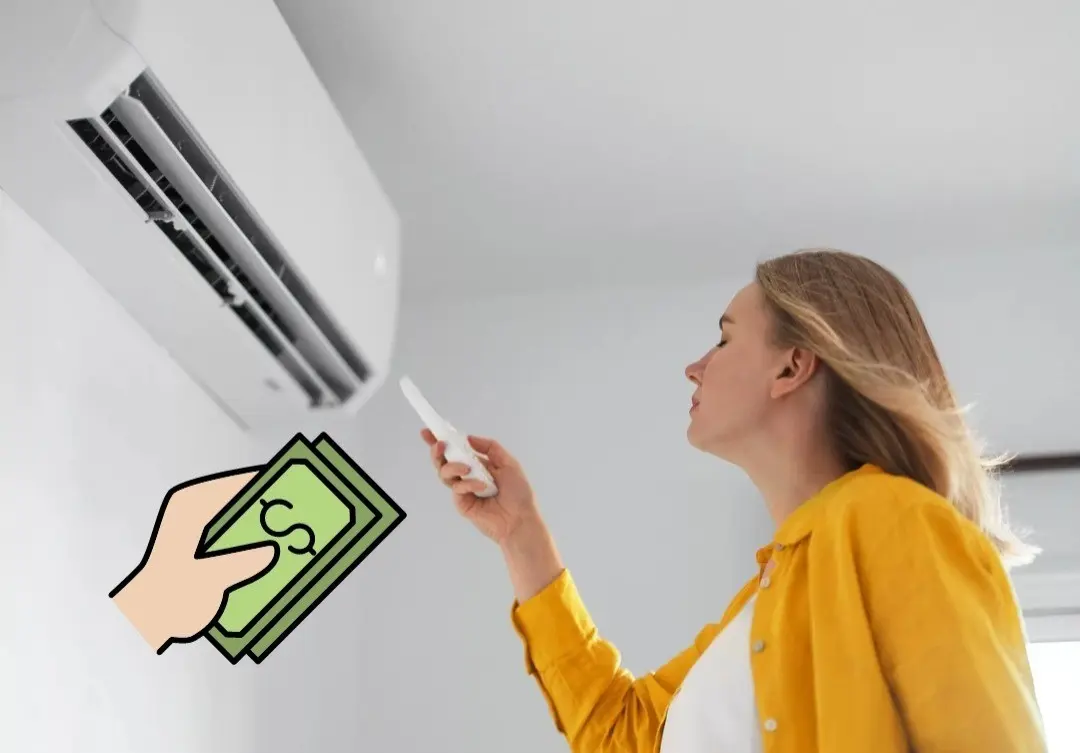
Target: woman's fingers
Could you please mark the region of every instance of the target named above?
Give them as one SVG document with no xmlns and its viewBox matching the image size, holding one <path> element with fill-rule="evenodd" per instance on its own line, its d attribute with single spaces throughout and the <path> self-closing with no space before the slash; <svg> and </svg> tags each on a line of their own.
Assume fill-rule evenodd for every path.
<svg viewBox="0 0 1080 753">
<path fill-rule="evenodd" d="M 472 479 L 466 480 L 462 478 L 472 470 L 467 464 L 455 462 L 447 462 L 445 458 L 446 443 L 436 439 L 430 430 L 425 428 L 421 432 L 421 436 L 429 446 L 431 460 L 442 482 L 457 494 L 462 495 L 481 492 L 486 486 L 485 482 Z M 489 472 L 494 471 L 496 465 L 491 458 L 478 452 L 479 459 Z M 497 452 L 502 449 L 492 440 L 481 440 L 485 449 L 495 446 Z M 479 449 L 474 438 L 470 437 L 474 448 Z"/>
<path fill-rule="evenodd" d="M 514 463 L 513 459 L 504 447 L 497 441 L 491 438 L 469 435 L 468 440 L 472 448 L 484 461 L 488 467 L 506 467 Z"/>
<path fill-rule="evenodd" d="M 489 455 L 493 449 L 496 449 L 497 444 L 493 439 L 474 435 L 469 435 L 467 439 L 474 450 L 479 453 Z"/>
<path fill-rule="evenodd" d="M 434 466 L 438 470 L 446 463 L 444 456 L 446 447 L 444 442 L 435 441 L 430 443 L 430 448 L 429 453 Z"/>
<path fill-rule="evenodd" d="M 461 480 L 454 482 L 450 487 L 455 494 L 463 496 L 477 493 L 483 490 L 486 485 L 483 481 L 473 479 Z"/>
<path fill-rule="evenodd" d="M 441 479 L 445 481 L 455 481 L 470 472 L 470 467 L 466 464 L 454 462 L 447 462 L 440 468 L 439 473 Z"/>
</svg>

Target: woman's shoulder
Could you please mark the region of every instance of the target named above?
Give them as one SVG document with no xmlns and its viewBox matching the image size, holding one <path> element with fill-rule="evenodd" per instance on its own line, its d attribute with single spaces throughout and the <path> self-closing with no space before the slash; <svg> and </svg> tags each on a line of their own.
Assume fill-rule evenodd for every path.
<svg viewBox="0 0 1080 753">
<path fill-rule="evenodd" d="M 904 509 L 931 506 L 951 507 L 947 499 L 923 484 L 909 477 L 890 473 L 873 466 L 865 466 L 861 470 L 851 474 L 851 480 L 839 488 L 836 495 L 837 499 L 842 501 L 848 512 L 858 513 L 867 507 L 873 507 L 887 501 L 894 506 Z"/>
<path fill-rule="evenodd" d="M 811 534 L 810 557 L 824 579 L 833 580 L 856 574 L 858 587 L 879 614 L 909 610 L 912 600 L 922 600 L 924 614 L 935 612 L 924 605 L 940 605 L 942 614 L 949 599 L 965 598 L 991 611 L 994 619 L 1011 620 L 1016 609 L 1009 573 L 991 538 L 944 497 L 910 478 L 881 473 L 857 479 L 838 494 Z"/>
<path fill-rule="evenodd" d="M 981 543 L 982 533 L 971 521 L 964 517 L 950 501 L 930 488 L 910 478 L 873 469 L 873 471 L 859 474 L 841 488 L 825 507 L 821 522 L 814 530 L 828 538 L 836 537 L 852 543 L 883 546 L 892 542 L 909 545 L 917 538 L 933 539 L 941 543 L 954 542 L 964 544 L 976 541 Z"/>
</svg>

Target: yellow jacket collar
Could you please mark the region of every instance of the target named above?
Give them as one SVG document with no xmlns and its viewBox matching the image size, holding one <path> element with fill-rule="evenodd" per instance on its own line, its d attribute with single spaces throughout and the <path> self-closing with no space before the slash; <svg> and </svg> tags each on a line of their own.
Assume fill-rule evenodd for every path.
<svg viewBox="0 0 1080 753">
<path fill-rule="evenodd" d="M 781 549 L 792 546 L 808 536 L 823 517 L 829 499 L 835 496 L 841 487 L 845 486 L 848 481 L 860 476 L 883 473 L 882 469 L 872 464 L 865 464 L 856 470 L 849 472 L 829 483 L 816 494 L 801 505 L 786 518 L 777 530 L 772 543 L 756 552 L 759 565 L 767 563 L 775 549 Z"/>
</svg>

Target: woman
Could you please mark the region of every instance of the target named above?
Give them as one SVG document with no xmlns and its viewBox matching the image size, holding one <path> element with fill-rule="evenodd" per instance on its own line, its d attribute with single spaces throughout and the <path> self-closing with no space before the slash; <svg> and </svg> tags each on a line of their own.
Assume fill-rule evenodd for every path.
<svg viewBox="0 0 1080 753">
<path fill-rule="evenodd" d="M 758 488 L 777 527 L 772 541 L 757 553 L 757 571 L 716 623 L 703 628 L 692 645 L 656 671 L 637 679 L 621 666 L 617 650 L 599 636 L 539 514 L 529 483 L 515 459 L 493 440 L 473 438 L 501 490 L 494 499 L 477 499 L 478 482 L 462 480 L 466 467 L 443 460 L 443 445 L 424 432 L 441 479 L 452 488 L 459 511 L 502 548 L 515 591 L 513 621 L 527 648 L 528 666 L 546 696 L 555 723 L 575 753 L 685 753 L 767 751 L 771 753 L 1030 752 L 1045 750 L 1020 615 L 1004 564 L 1030 561 L 1036 552 L 1006 527 L 990 463 L 983 460 L 959 410 L 928 332 L 906 288 L 893 274 L 865 258 L 832 250 L 813 250 L 775 258 L 757 266 L 755 281 L 737 294 L 722 317 L 720 341 L 685 371 L 694 388 L 688 437 L 692 446 L 742 467 Z"/>
</svg>

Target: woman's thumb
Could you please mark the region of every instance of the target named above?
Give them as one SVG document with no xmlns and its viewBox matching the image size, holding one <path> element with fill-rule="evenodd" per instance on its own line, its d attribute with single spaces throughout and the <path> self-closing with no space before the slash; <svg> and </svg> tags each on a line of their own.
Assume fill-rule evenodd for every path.
<svg viewBox="0 0 1080 753">
<path fill-rule="evenodd" d="M 469 435 L 468 440 L 473 449 L 486 456 L 497 465 L 504 465 L 511 459 L 509 454 L 495 439 Z"/>
<path fill-rule="evenodd" d="M 213 579 L 217 585 L 226 590 L 256 579 L 270 569 L 276 562 L 278 555 L 278 546 L 271 542 L 263 542 L 249 547 L 234 549 L 221 553 L 215 553 L 204 558 L 211 569 Z"/>
</svg>

